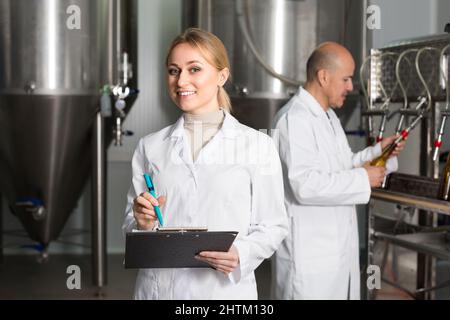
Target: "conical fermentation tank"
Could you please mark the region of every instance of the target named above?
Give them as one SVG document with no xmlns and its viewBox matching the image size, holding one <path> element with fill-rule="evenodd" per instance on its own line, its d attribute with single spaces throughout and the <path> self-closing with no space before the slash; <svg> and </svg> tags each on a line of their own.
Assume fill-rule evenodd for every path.
<svg viewBox="0 0 450 320">
<path fill-rule="evenodd" d="M 93 155 L 93 129 L 100 106 L 101 88 L 109 88 L 105 92 L 113 91 L 127 103 L 125 108 L 117 117 L 113 94 L 105 94 L 112 106 L 111 117 L 107 117 L 108 109 L 103 113 L 106 133 L 106 146 L 111 142 L 113 129 L 125 116 L 135 99 L 128 90 L 136 87 L 136 77 L 131 77 L 131 67 L 136 68 L 135 35 L 135 11 L 136 1 L 104 0 L 0 0 L 0 191 L 6 198 L 13 213 L 18 217 L 31 238 L 46 246 L 59 235 L 70 214 L 74 209 L 91 172 Z"/>
<path fill-rule="evenodd" d="M 273 116 L 278 110 L 306 79 L 306 60 L 316 46 L 325 41 L 334 41 L 344 44 L 352 53 L 356 61 L 356 71 L 365 52 L 363 52 L 364 1 L 332 0 L 184 0 L 183 5 L 183 27 L 196 26 L 214 32 L 224 43 L 230 58 L 232 77 L 227 89 L 232 99 L 234 112 L 240 121 L 257 129 L 270 129 Z"/>
</svg>

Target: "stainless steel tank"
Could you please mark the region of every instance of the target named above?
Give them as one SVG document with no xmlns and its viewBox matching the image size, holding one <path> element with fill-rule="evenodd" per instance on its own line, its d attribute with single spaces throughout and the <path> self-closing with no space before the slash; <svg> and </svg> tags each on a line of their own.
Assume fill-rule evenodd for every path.
<svg viewBox="0 0 450 320">
<path fill-rule="evenodd" d="M 258 129 L 269 128 L 274 113 L 278 110 L 306 79 L 306 60 L 317 45 L 325 41 L 335 41 L 346 45 L 354 55 L 357 65 L 359 65 L 363 53 L 362 42 L 363 20 L 365 16 L 363 9 L 363 1 L 333 0 L 184 0 L 183 27 L 196 26 L 211 31 L 223 41 L 230 57 L 232 75 L 231 84 L 227 88 L 232 98 L 234 111 L 239 120 Z"/>
<path fill-rule="evenodd" d="M 127 70 L 126 57 L 136 65 L 135 45 L 132 41 L 136 1 L 111 0 L 0 0 L 0 192 L 5 195 L 12 211 L 20 220 L 31 238 L 46 246 L 59 235 L 66 221 L 73 210 L 92 169 L 93 149 L 93 129 L 99 108 L 101 88 L 106 85 L 119 88 L 136 87 L 136 78 L 128 79 L 131 74 Z M 116 119 L 106 118 L 106 146 L 112 140 Z M 119 118 L 123 118 L 131 106 L 134 98 L 130 96 L 126 100 L 127 106 Z"/>
</svg>

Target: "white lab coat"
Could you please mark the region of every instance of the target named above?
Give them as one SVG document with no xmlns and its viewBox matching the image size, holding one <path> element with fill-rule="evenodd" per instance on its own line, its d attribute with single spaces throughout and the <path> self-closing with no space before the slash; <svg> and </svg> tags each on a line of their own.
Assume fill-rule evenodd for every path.
<svg viewBox="0 0 450 320">
<path fill-rule="evenodd" d="M 132 210 L 133 199 L 139 194 L 147 190 L 142 174 L 146 172 L 152 176 L 158 195 L 166 195 L 167 202 L 162 208 L 164 226 L 207 226 L 210 231 L 216 230 L 239 231 L 234 244 L 239 253 L 240 265 L 228 276 L 211 268 L 157 269 L 141 269 L 138 274 L 135 289 L 135 299 L 258 299 L 254 271 L 263 260 L 270 257 L 287 234 L 287 217 L 284 202 L 283 181 L 280 161 L 274 143 L 270 137 L 241 124 L 227 112 L 222 127 L 209 143 L 200 152 L 197 161 L 193 163 L 192 157 L 182 117 L 174 124 L 141 139 L 132 160 L 132 184 L 127 197 L 128 202 L 123 229 L 124 233 L 137 227 Z"/>
<path fill-rule="evenodd" d="M 348 299 L 360 299 L 359 244 L 355 204 L 364 204 L 369 201 L 371 190 L 366 170 L 361 167 L 365 161 L 370 161 L 381 154 L 381 144 L 369 147 L 358 153 L 352 153 L 340 122 L 333 110 L 325 112 L 316 99 L 301 87 L 296 95 L 279 111 L 276 117 L 273 136 L 278 147 L 283 169 L 285 192 L 285 199 L 290 225 L 289 234 L 278 250 L 273 264 L 276 271 L 275 297 L 281 299 Z M 387 164 L 388 171 L 394 171 L 397 167 L 397 158 L 391 158 Z"/>
</svg>

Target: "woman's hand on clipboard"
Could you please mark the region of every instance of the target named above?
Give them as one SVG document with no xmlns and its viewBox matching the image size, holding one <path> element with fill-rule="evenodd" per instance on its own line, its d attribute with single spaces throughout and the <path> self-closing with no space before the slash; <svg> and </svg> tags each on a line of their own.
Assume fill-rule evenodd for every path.
<svg viewBox="0 0 450 320">
<path fill-rule="evenodd" d="M 203 251 L 199 253 L 196 257 L 196 259 L 203 261 L 211 265 L 215 269 L 227 275 L 232 272 L 233 272 L 235 268 L 239 265 L 239 255 L 238 251 L 234 245 L 232 245 L 228 252 L 210 251 Z"/>
<path fill-rule="evenodd" d="M 133 206 L 133 213 L 139 230 L 150 230 L 154 228 L 155 222 L 158 219 L 154 210 L 154 206 L 161 206 L 165 204 L 166 200 L 165 196 L 161 196 L 157 199 L 152 196 L 149 192 L 144 192 L 134 199 Z"/>
</svg>

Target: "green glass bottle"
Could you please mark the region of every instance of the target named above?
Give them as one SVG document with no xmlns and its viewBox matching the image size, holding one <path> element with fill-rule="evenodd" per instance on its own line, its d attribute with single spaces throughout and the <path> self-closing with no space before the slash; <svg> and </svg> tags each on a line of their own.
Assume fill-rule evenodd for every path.
<svg viewBox="0 0 450 320">
<path fill-rule="evenodd" d="M 399 143 L 404 140 L 407 135 L 408 135 L 405 129 L 400 137 L 399 137 L 392 143 L 385 148 L 380 156 L 373 160 L 370 164 L 372 166 L 383 167 L 385 166 L 388 159 Z"/>
<path fill-rule="evenodd" d="M 450 151 L 446 162 L 446 163 L 441 176 L 441 180 L 440 193 L 439 195 L 442 200 L 446 200 L 447 201 L 449 200 L 450 182 Z"/>
<path fill-rule="evenodd" d="M 370 164 L 372 166 L 384 167 L 385 166 L 388 159 L 399 143 L 408 137 L 409 133 L 422 118 L 424 114 L 420 114 L 411 124 L 411 125 L 402 131 L 400 135 L 394 142 L 389 145 L 383 150 L 381 155 L 373 160 Z"/>
</svg>

